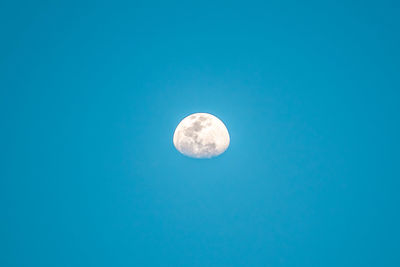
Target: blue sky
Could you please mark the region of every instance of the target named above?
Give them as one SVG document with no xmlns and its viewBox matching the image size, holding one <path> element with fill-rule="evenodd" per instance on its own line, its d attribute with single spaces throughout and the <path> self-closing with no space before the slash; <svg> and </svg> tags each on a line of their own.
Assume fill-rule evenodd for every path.
<svg viewBox="0 0 400 267">
<path fill-rule="evenodd" d="M 234 1 L 108 1 L 67 1 L 63 3 L 47 1 L 3 1 L 0 5 L 0 114 L 1 118 L 0 145 L 0 266 L 364 266 L 400 266 L 399 169 L 400 21 L 399 17 L 400 5 L 395 1 Z M 231 135 L 231 146 L 222 156 L 208 160 L 198 160 L 185 157 L 175 150 L 172 143 L 173 131 L 181 119 L 194 112 L 205 112 L 217 115 L 226 125 Z"/>
</svg>

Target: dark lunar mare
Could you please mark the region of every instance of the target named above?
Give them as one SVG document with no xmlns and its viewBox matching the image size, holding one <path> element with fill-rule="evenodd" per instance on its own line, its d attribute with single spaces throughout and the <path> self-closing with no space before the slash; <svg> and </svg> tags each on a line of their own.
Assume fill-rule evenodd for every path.
<svg viewBox="0 0 400 267">
<path fill-rule="evenodd" d="M 200 140 L 199 139 L 198 133 L 202 131 L 205 127 L 208 127 L 212 124 L 209 122 L 209 118 L 203 117 L 205 116 L 201 116 L 198 118 L 185 130 L 184 135 L 191 138 L 194 142 L 194 144 L 201 154 L 213 155 L 212 154 L 216 148 L 216 144 L 214 143 L 205 144 Z"/>
</svg>

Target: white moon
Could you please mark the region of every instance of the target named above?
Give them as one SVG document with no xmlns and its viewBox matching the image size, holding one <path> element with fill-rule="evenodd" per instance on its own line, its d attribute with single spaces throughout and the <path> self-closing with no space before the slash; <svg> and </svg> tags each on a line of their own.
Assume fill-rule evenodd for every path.
<svg viewBox="0 0 400 267">
<path fill-rule="evenodd" d="M 209 158 L 220 155 L 228 148 L 230 141 L 230 137 L 227 129 L 223 122 L 213 115 L 206 113 L 195 113 L 184 118 L 178 125 L 174 133 L 173 140 L 174 145 L 178 151 L 187 156 L 197 158 Z"/>
</svg>

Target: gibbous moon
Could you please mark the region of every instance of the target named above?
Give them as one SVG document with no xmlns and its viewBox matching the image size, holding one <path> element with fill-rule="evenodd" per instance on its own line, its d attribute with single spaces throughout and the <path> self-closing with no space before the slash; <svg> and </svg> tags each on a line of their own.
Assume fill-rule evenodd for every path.
<svg viewBox="0 0 400 267">
<path fill-rule="evenodd" d="M 211 114 L 205 113 L 195 113 L 184 118 L 178 125 L 174 133 L 173 140 L 174 145 L 178 151 L 187 156 L 195 158 L 209 158 L 217 156 L 223 153 L 228 148 L 230 141 L 230 137 L 227 128 L 221 120 Z"/>
</svg>

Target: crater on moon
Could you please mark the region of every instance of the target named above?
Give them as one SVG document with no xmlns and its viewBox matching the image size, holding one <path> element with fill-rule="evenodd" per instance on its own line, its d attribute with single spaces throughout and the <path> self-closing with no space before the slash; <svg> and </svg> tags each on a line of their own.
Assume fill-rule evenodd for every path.
<svg viewBox="0 0 400 267">
<path fill-rule="evenodd" d="M 230 141 L 229 133 L 223 122 L 213 115 L 206 113 L 195 113 L 183 119 L 178 125 L 175 131 L 173 139 L 174 145 L 178 151 L 185 155 L 196 158 L 210 158 L 221 154 L 228 148 Z"/>
</svg>

